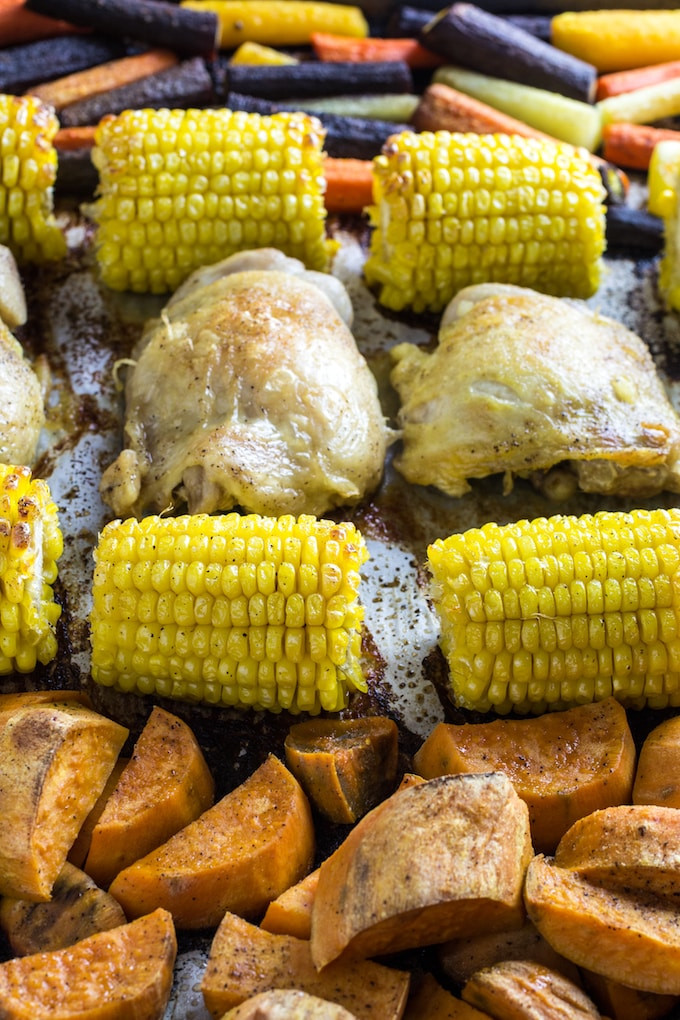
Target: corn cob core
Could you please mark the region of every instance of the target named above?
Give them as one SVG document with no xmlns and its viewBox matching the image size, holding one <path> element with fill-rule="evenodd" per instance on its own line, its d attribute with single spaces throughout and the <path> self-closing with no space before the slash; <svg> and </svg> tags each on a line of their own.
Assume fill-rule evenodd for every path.
<svg viewBox="0 0 680 1020">
<path fill-rule="evenodd" d="M 461 288 L 472 284 L 488 282 L 513 283 L 557 296 L 586 298 L 594 293 L 599 284 L 605 240 L 605 193 L 599 173 L 585 156 L 566 144 L 499 134 L 484 135 L 440 131 L 415 133 L 405 132 L 392 136 L 374 161 L 373 205 L 367 210 L 373 229 L 365 272 L 366 283 L 377 288 L 380 303 L 394 310 L 440 311 Z"/>
<path fill-rule="evenodd" d="M 458 705 L 482 711 L 535 713 L 587 703 L 611 696 L 632 707 L 680 706 L 680 509 L 624 512 L 603 511 L 578 517 L 559 515 L 501 526 L 493 523 L 433 542 L 428 551 L 434 602 L 441 624 L 441 646 L 449 662 L 452 698 Z"/>
<path fill-rule="evenodd" d="M 53 215 L 53 190 L 57 169 L 57 154 L 52 142 L 59 126 L 54 110 L 34 96 L 0 95 L 0 243 L 8 246 L 19 263 L 39 263 L 64 257 L 66 253 L 66 240 Z"/>
<path fill-rule="evenodd" d="M 92 159 L 99 172 L 99 196 L 88 211 L 97 224 L 96 257 L 103 282 L 112 289 L 157 293 L 172 291 L 195 269 L 214 263 L 240 250 L 271 246 L 301 260 L 309 269 L 327 270 L 331 243 L 326 241 L 323 163 L 323 130 L 316 118 L 296 112 L 266 116 L 223 109 L 179 110 L 142 109 L 103 118 L 96 133 Z"/>
<path fill-rule="evenodd" d="M 0 675 L 32 672 L 38 663 L 47 664 L 57 653 L 56 625 L 62 608 L 55 602 L 52 587 L 57 575 L 57 562 L 63 551 L 63 541 L 58 521 L 58 513 L 46 482 L 40 479 L 33 479 L 29 467 L 0 464 Z"/>
<path fill-rule="evenodd" d="M 346 705 L 349 690 L 366 689 L 359 662 L 363 610 L 357 599 L 361 566 L 368 554 L 362 537 L 351 523 L 338 524 L 310 516 L 272 518 L 232 513 L 220 516 L 188 515 L 166 519 L 155 516 L 113 522 L 105 526 L 96 549 L 91 621 L 92 677 L 97 683 L 139 693 L 222 705 L 297 712 L 337 711 Z"/>
</svg>

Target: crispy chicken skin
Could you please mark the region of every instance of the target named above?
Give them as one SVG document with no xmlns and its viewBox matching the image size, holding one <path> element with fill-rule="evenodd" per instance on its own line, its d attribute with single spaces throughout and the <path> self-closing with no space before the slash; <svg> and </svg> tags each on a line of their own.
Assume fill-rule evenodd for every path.
<svg viewBox="0 0 680 1020">
<path fill-rule="evenodd" d="M 485 285 L 466 288 L 453 299 L 442 316 L 437 349 L 431 354 L 405 342 L 394 348 L 391 380 L 400 397 L 399 421 L 405 442 L 395 464 L 409 482 L 434 486 L 456 498 L 470 490 L 469 480 L 504 472 L 508 488 L 513 475 L 530 478 L 541 487 L 554 465 L 568 465 L 581 491 L 645 498 L 665 490 L 680 491 L 680 422 L 643 340 L 622 325 L 578 305 L 512 285 Z"/>
<path fill-rule="evenodd" d="M 0 320 L 0 462 L 21 465 L 33 465 L 40 434 L 44 423 L 44 407 L 42 390 L 38 377 L 24 355 L 21 345 L 4 323 Z"/>
<path fill-rule="evenodd" d="M 100 492 L 117 516 L 136 515 L 186 505 L 190 513 L 232 509 L 274 515 L 324 512 L 357 501 L 379 484 L 390 434 L 382 414 L 375 380 L 350 331 L 351 303 L 338 280 L 320 287 L 317 273 L 307 273 L 298 261 L 265 249 L 240 255 L 198 273 L 174 295 L 157 320 L 147 325 L 135 353 L 137 360 L 126 382 L 125 449 L 103 475 Z"/>
</svg>

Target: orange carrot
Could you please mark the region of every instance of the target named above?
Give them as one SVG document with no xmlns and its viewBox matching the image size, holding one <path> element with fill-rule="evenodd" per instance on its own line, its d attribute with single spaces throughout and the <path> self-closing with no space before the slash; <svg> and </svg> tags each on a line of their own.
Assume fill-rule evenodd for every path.
<svg viewBox="0 0 680 1020">
<path fill-rule="evenodd" d="M 338 158 L 326 157 L 324 161 L 324 171 L 326 182 L 325 204 L 328 212 L 335 213 L 360 213 L 372 200 L 372 161 L 352 158 Z"/>
<path fill-rule="evenodd" d="M 668 62 L 615 72 L 599 76 L 597 81 L 596 100 L 599 101 L 606 98 L 664 82 L 680 76 L 680 59 Z"/>
<path fill-rule="evenodd" d="M 369 61 L 404 61 L 412 68 L 430 68 L 440 66 L 444 63 L 444 59 L 422 46 L 416 39 L 406 38 L 389 38 L 367 37 L 359 38 L 319 32 L 311 34 L 312 47 L 318 59 L 329 62 L 346 61 L 362 62 Z"/>
<path fill-rule="evenodd" d="M 434 83 L 426 88 L 412 117 L 413 126 L 419 131 L 430 131 L 445 130 L 459 132 L 515 134 L 525 137 L 548 139 L 549 136 L 530 126 L 469 95 L 442 83 Z"/>
<path fill-rule="evenodd" d="M 37 96 L 46 103 L 54 107 L 57 111 L 74 102 L 109 91 L 115 88 L 141 79 L 178 63 L 180 59 L 173 52 L 163 49 L 153 49 L 140 54 L 111 61 L 50 81 L 37 85 L 30 89 L 30 94 Z"/>
<path fill-rule="evenodd" d="M 647 170 L 654 147 L 661 140 L 671 140 L 680 141 L 680 131 L 622 122 L 606 125 L 603 130 L 602 154 L 605 160 L 629 169 Z"/>
<path fill-rule="evenodd" d="M 0 47 L 15 45 L 32 42 L 41 39 L 58 37 L 62 35 L 89 32 L 89 28 L 77 27 L 64 21 L 33 12 L 24 6 L 24 0 L 0 0 Z"/>
<path fill-rule="evenodd" d="M 92 126 L 64 127 L 60 128 L 54 136 L 53 143 L 56 149 L 60 151 L 71 151 L 84 148 L 91 148 L 94 144 L 94 137 L 96 126 Z"/>
</svg>

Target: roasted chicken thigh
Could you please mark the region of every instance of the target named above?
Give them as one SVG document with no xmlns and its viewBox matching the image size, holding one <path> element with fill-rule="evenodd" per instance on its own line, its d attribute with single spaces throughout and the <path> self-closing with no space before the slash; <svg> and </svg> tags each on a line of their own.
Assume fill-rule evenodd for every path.
<svg viewBox="0 0 680 1020">
<path fill-rule="evenodd" d="M 240 254 L 195 274 L 170 300 L 159 317 L 144 329 L 126 385 L 125 449 L 104 474 L 100 491 L 117 516 L 140 515 L 147 510 L 158 512 L 186 504 L 189 512 L 211 512 L 235 507 L 270 515 L 324 512 L 359 500 L 379 483 L 390 433 L 383 417 L 376 382 L 350 331 L 352 307 L 342 283 L 330 276 L 306 271 L 301 263 L 270 249 Z"/>
<path fill-rule="evenodd" d="M 406 342 L 394 347 L 391 380 L 400 397 L 399 423 L 403 430 L 403 447 L 395 464 L 409 482 L 434 486 L 454 497 L 470 490 L 469 480 L 504 472 L 508 488 L 514 476 L 529 477 L 551 495 L 548 472 L 557 465 L 567 466 L 581 491 L 639 497 L 652 496 L 663 490 L 680 491 L 680 423 L 645 343 L 627 328 L 580 305 L 515 286 L 485 284 L 464 289 L 451 302 L 442 317 L 437 347 L 432 354 Z"/>
</svg>

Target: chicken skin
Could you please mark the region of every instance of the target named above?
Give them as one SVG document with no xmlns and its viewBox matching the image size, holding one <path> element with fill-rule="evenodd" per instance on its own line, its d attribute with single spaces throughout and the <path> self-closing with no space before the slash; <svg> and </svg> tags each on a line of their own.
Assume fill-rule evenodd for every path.
<svg viewBox="0 0 680 1020">
<path fill-rule="evenodd" d="M 469 480 L 504 472 L 507 491 L 514 476 L 528 477 L 550 495 L 549 472 L 555 465 L 566 466 L 582 491 L 630 497 L 649 497 L 665 490 L 680 492 L 680 418 L 671 404 L 645 342 L 622 325 L 575 304 L 512 285 L 485 285 L 466 288 L 453 299 L 442 316 L 437 349 L 431 354 L 405 342 L 394 348 L 391 380 L 400 397 L 399 423 L 403 430 L 403 449 L 394 463 L 409 482 L 434 486 L 456 498 L 470 490 Z"/>
<path fill-rule="evenodd" d="M 185 506 L 192 513 L 238 508 L 269 515 L 310 513 L 318 515 L 336 507 L 357 502 L 379 484 L 390 434 L 378 398 L 377 384 L 350 331 L 351 304 L 340 281 L 305 270 L 301 263 L 269 249 L 237 255 L 193 275 L 168 302 L 160 317 L 144 329 L 126 385 L 125 449 L 102 476 L 101 495 L 118 517 Z"/>
</svg>

